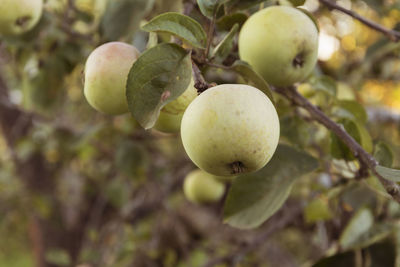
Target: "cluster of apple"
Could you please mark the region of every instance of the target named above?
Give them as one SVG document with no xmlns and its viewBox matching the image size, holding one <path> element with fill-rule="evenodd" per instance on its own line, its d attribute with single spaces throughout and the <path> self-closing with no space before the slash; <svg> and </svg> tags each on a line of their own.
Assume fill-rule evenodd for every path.
<svg viewBox="0 0 400 267">
<path fill-rule="evenodd" d="M 181 137 L 186 151 L 190 158 L 202 170 L 195 170 L 186 177 L 184 185 L 184 193 L 189 200 L 198 203 L 219 201 L 222 197 L 225 190 L 223 177 L 234 177 L 241 174 L 256 171 L 266 165 L 272 156 L 278 144 L 280 127 L 278 116 L 273 104 L 259 89 L 246 85 L 238 85 L 226 84 L 214 87 L 204 92 L 189 105 L 184 114 L 181 125 Z M 288 86 L 304 80 L 312 71 L 317 61 L 318 43 L 318 29 L 310 17 L 298 9 L 284 6 L 274 6 L 262 10 L 252 15 L 243 26 L 239 35 L 239 55 L 242 60 L 246 61 L 270 84 L 276 86 Z"/>
<path fill-rule="evenodd" d="M 278 144 L 280 128 L 278 115 L 272 102 L 262 91 L 249 85 L 237 84 L 224 84 L 213 87 L 205 91 L 198 96 L 193 81 L 181 96 L 164 106 L 154 128 L 166 132 L 180 132 L 184 148 L 190 158 L 200 169 L 189 173 L 184 182 L 184 193 L 189 200 L 197 203 L 218 201 L 224 194 L 225 189 L 223 177 L 233 177 L 242 174 L 256 171 L 265 166 L 272 156 Z M 287 86 L 305 79 L 315 66 L 317 57 L 318 31 L 312 20 L 303 12 L 292 7 L 276 6 L 264 9 L 251 16 L 242 27 L 239 37 L 239 54 L 241 59 L 248 62 L 266 81 L 275 86 Z M 125 83 L 131 66 L 139 56 L 137 49 L 130 45 L 112 41 L 97 48 L 88 58 L 85 69 L 85 85 L 84 92 L 88 102 L 96 109 L 107 114 L 118 114 L 129 112 L 125 94 Z"/>
<path fill-rule="evenodd" d="M 209 88 L 198 96 L 193 79 L 184 93 L 163 107 L 154 128 L 160 131 L 172 133 L 180 131 L 183 145 L 189 157 L 199 168 L 188 175 L 184 184 L 185 196 L 194 202 L 212 202 L 220 199 L 225 190 L 222 177 L 233 177 L 246 173 L 254 172 L 265 166 L 271 158 L 278 144 L 280 130 L 279 119 L 273 103 L 263 92 L 252 86 L 240 84 L 224 84 Z M 239 57 L 247 62 L 270 84 L 276 86 L 287 86 L 303 80 L 311 73 L 317 61 L 318 28 L 307 14 L 293 7 L 281 6 L 272 6 L 257 12 L 246 21 L 239 34 Z M 113 115 L 127 113 L 126 83 L 130 69 L 140 55 L 139 51 L 133 46 L 122 42 L 111 42 L 102 45 L 94 50 L 88 58 L 85 67 L 85 76 L 84 95 L 91 106 L 100 112 Z M 2 0 L 0 7 L 0 34 L 19 34 L 32 28 L 41 16 L 43 0 Z"/>
</svg>

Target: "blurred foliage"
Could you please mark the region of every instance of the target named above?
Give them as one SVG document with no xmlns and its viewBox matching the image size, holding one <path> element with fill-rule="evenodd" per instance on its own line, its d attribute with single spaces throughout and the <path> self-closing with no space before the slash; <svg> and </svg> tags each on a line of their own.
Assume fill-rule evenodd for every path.
<svg viewBox="0 0 400 267">
<path fill-rule="evenodd" d="M 130 114 L 112 117 L 96 113 L 84 100 L 82 81 L 85 59 L 96 46 L 110 40 L 120 40 L 135 44 L 142 51 L 146 49 L 150 34 L 138 28 L 158 15 L 169 11 L 182 12 L 195 2 L 176 0 L 155 0 L 151 1 L 129 0 L 110 1 L 104 0 L 47 0 L 41 22 L 31 31 L 19 37 L 0 37 L 1 73 L 8 83 L 10 101 L 32 117 L 32 128 L 17 141 L 13 150 L 8 146 L 4 132 L 0 136 L 0 266 L 18 267 L 35 266 L 42 260 L 49 266 L 203 266 L 212 258 L 227 255 L 254 241 L 297 207 L 301 208 L 301 215 L 294 214 L 289 223 L 276 231 L 255 249 L 241 258 L 240 266 L 398 266 L 400 257 L 400 206 L 391 199 L 374 176 L 359 182 L 356 177 L 359 166 L 350 152 L 339 139 L 322 127 L 310 121 L 307 113 L 291 106 L 289 102 L 278 95 L 273 95 L 281 122 L 281 142 L 289 154 L 271 167 L 278 177 L 267 174 L 260 178 L 266 186 L 257 190 L 271 190 L 280 195 L 278 207 L 288 198 L 282 209 L 255 230 L 238 230 L 222 223 L 223 203 L 203 206 L 191 204 L 184 199 L 181 187 L 182 178 L 195 167 L 185 155 L 179 136 L 142 129 Z M 320 30 L 319 62 L 312 76 L 299 86 L 299 91 L 342 126 L 385 167 L 400 167 L 400 43 L 390 43 L 385 37 L 344 14 L 321 7 L 316 0 L 307 0 L 303 7 L 316 17 Z M 251 13 L 277 1 L 200 1 L 202 10 L 193 5 L 189 15 L 207 31 L 209 22 L 202 14 L 209 16 L 216 12 L 216 32 L 211 52 L 220 64 L 237 55 L 235 34 Z M 341 4 L 387 27 L 400 29 L 400 4 L 396 1 L 358 1 L 342 0 Z M 243 63 L 238 62 L 227 71 L 204 67 L 206 81 L 244 83 L 244 79 L 258 85 L 265 93 L 271 93 L 268 85 Z M 249 206 L 261 202 L 266 213 L 272 209 L 268 198 L 255 194 L 245 206 L 230 204 L 228 211 L 240 213 Z M 319 162 L 319 166 L 314 172 L 298 177 L 300 163 L 310 158 Z M 36 188 L 24 181 L 20 173 L 34 171 Z M 44 170 L 28 169 L 30 160 L 43 159 Z M 171 36 L 158 32 L 151 42 L 171 41 Z M 16 134 L 25 122 L 16 120 L 9 127 Z M 247 187 L 239 187 L 242 178 L 230 189 L 238 194 Z M 47 186 L 39 183 L 46 174 L 51 173 Z M 269 184 L 267 179 L 286 178 Z M 304 1 L 286 1 L 298 6 Z M 249 209 L 253 215 L 261 211 Z M 297 177 L 289 177 L 293 171 Z"/>
</svg>

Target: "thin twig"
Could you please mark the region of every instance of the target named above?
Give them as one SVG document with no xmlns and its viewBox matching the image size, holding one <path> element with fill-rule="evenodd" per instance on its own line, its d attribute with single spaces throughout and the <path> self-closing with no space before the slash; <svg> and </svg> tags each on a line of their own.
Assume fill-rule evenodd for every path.
<svg viewBox="0 0 400 267">
<path fill-rule="evenodd" d="M 190 1 L 186 2 L 184 5 L 183 14 L 189 16 L 190 12 L 191 13 L 195 6 L 196 2 Z"/>
<path fill-rule="evenodd" d="M 361 165 L 360 168 L 369 168 L 374 175 L 378 178 L 384 187 L 387 192 L 391 195 L 393 199 L 400 203 L 400 189 L 398 185 L 394 182 L 388 180 L 383 177 L 376 171 L 376 167 L 378 163 L 374 157 L 373 157 L 358 144 L 351 135 L 348 134 L 343 127 L 336 123 L 332 120 L 319 109 L 308 101 L 308 100 L 299 93 L 297 91 L 295 87 L 289 87 L 287 88 L 275 88 L 276 92 L 284 96 L 290 100 L 294 105 L 301 107 L 307 110 L 310 114 L 311 118 L 323 125 L 328 129 L 337 135 L 346 146 L 351 150 L 353 154 L 359 161 Z"/>
<path fill-rule="evenodd" d="M 194 82 L 194 86 L 197 90 L 199 94 L 203 92 L 209 88 L 215 86 L 214 84 L 210 84 L 206 82 L 200 70 L 196 64 L 192 61 L 192 69 Z"/>
<path fill-rule="evenodd" d="M 353 11 L 340 6 L 333 2 L 329 0 L 320 0 L 318 1 L 331 9 L 334 9 L 342 12 L 358 20 L 362 23 L 371 28 L 382 33 L 388 37 L 390 39 L 395 42 L 399 41 L 400 39 L 400 32 L 387 28 L 375 22 L 364 17 Z"/>
</svg>

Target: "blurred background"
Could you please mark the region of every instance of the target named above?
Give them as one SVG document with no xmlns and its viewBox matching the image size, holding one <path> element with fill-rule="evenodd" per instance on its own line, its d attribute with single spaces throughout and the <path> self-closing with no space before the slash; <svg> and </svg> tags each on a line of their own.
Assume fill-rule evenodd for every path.
<svg viewBox="0 0 400 267">
<path fill-rule="evenodd" d="M 98 113 L 89 106 L 84 97 L 82 75 L 86 58 L 95 47 L 107 41 L 120 40 L 134 44 L 143 52 L 149 36 L 138 29 L 140 24 L 161 13 L 169 11 L 187 12 L 207 29 L 209 23 L 201 14 L 193 1 L 171 0 L 136 1 L 123 9 L 105 0 L 47 0 L 41 22 L 31 31 L 19 37 L 0 37 L 0 211 L 0 266 L 14 267 L 43 266 L 130 266 L 135 267 L 158 266 L 203 266 L 214 259 L 226 256 L 230 259 L 211 266 L 392 266 L 400 263 L 398 221 L 400 217 L 400 208 L 386 196 L 373 178 L 357 183 L 353 183 L 355 162 L 331 160 L 329 153 L 330 134 L 305 118 L 294 116 L 299 112 L 283 99 L 277 99 L 282 128 L 281 141 L 306 150 L 320 157 L 322 168 L 298 180 L 289 199 L 282 209 L 258 229 L 243 231 L 224 225 L 222 221 L 222 203 L 203 205 L 192 204 L 185 199 L 182 192 L 182 179 L 195 168 L 184 152 L 179 135 L 142 130 L 130 114 L 113 117 Z M 389 165 L 399 166 L 400 152 L 400 43 L 395 43 L 345 14 L 322 7 L 317 0 L 307 0 L 303 7 L 314 15 L 320 28 L 319 62 L 314 74 L 308 81 L 298 86 L 299 90 L 332 117 L 347 110 L 338 108 L 338 101 L 350 100 L 362 104 L 353 108 L 368 115 L 367 128 L 380 153 L 384 154 Z M 371 0 L 359 1 L 341 0 L 337 3 L 389 28 L 400 29 L 400 2 L 393 0 Z M 349 250 L 338 250 L 338 239 L 351 239 L 358 227 L 373 222 L 379 222 L 376 230 Z M 240 78 L 231 73 L 203 69 L 207 82 L 240 82 Z M 257 236 L 271 230 L 271 224 L 278 228 L 262 243 L 242 255 L 241 249 L 253 243 Z M 272 4 L 290 5 L 289 1 L 266 1 L 240 13 L 245 15 Z M 214 46 L 228 32 L 222 22 L 218 24 Z M 296 214 L 300 202 L 306 207 Z M 293 212 L 291 220 L 281 221 Z M 238 259 L 231 254 L 240 256 L 241 264 L 236 265 Z M 348 227 L 349 220 L 357 227 Z"/>
</svg>

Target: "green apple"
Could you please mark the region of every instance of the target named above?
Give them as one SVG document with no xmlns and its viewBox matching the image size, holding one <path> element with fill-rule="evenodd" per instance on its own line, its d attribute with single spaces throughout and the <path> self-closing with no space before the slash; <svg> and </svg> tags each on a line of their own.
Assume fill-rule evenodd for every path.
<svg viewBox="0 0 400 267">
<path fill-rule="evenodd" d="M 78 10 L 86 13 L 91 15 L 92 16 L 96 19 L 103 14 L 106 8 L 108 1 L 109 0 L 75 0 L 75 5 Z"/>
<path fill-rule="evenodd" d="M 179 132 L 181 123 L 181 121 L 183 114 L 180 114 L 176 115 L 161 111 L 156 123 L 153 128 L 161 132 L 168 133 L 174 133 Z"/>
<path fill-rule="evenodd" d="M 189 173 L 186 177 L 184 181 L 183 188 L 185 197 L 192 202 L 197 203 L 211 203 L 218 202 L 222 198 L 225 191 L 225 187 L 223 183 L 219 182 L 213 175 L 206 172 L 202 170 L 197 169 Z"/>
<path fill-rule="evenodd" d="M 162 111 L 174 115 L 183 114 L 187 107 L 196 97 L 198 95 L 197 90 L 194 86 L 194 82 L 193 78 L 192 78 L 186 90 L 176 99 L 172 101 L 163 107 Z"/>
<path fill-rule="evenodd" d="M 312 20 L 304 13 L 296 8 L 285 6 L 271 6 L 255 13 L 246 21 L 241 30 L 239 36 L 239 54 L 241 59 L 248 62 L 269 84 L 276 86 L 287 86 L 304 80 L 312 71 L 317 61 L 318 45 L 318 29 Z"/>
<path fill-rule="evenodd" d="M 184 148 L 192 161 L 200 168 L 209 173 L 219 176 L 232 176 L 243 173 L 254 172 L 265 166 L 272 156 L 278 144 L 280 129 L 278 116 L 274 106 L 268 97 L 258 89 L 248 85 L 232 84 L 225 84 L 208 89 L 193 100 L 184 113 L 181 125 L 181 136 Z"/>
<path fill-rule="evenodd" d="M 43 8 L 43 0 L 0 0 L 0 35 L 18 35 L 28 31 L 34 27 L 38 22 L 42 14 Z"/>
<path fill-rule="evenodd" d="M 139 56 L 139 52 L 134 46 L 120 42 L 111 42 L 102 45 L 93 51 L 88 58 L 85 67 L 85 75 L 84 94 L 88 102 L 92 107 L 101 112 L 112 115 L 116 115 L 126 113 L 128 112 L 128 106 L 125 92 L 127 77 L 133 64 Z"/>
<path fill-rule="evenodd" d="M 197 90 L 194 86 L 194 81 L 192 78 L 188 87 L 183 94 L 176 99 L 164 106 L 160 112 L 158 120 L 153 128 L 159 131 L 169 133 L 176 133 L 180 131 L 181 120 L 184 112 L 188 106 L 193 100 L 198 95 Z"/>
</svg>

